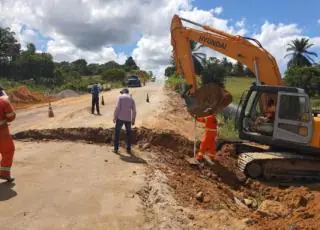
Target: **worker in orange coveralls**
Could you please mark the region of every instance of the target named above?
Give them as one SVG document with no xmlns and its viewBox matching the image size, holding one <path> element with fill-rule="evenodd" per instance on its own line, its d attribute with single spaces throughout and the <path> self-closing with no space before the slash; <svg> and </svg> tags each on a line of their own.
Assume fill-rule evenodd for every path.
<svg viewBox="0 0 320 230">
<path fill-rule="evenodd" d="M 13 109 L 8 100 L 4 95 L 2 91 L 4 90 L 0 87 L 0 152 L 1 156 L 0 169 L 0 179 L 7 180 L 5 181 L 11 182 L 15 179 L 11 177 L 11 168 L 13 161 L 13 159 L 15 148 L 12 138 L 9 132 L 8 123 L 14 120 L 16 116 L 15 111 L 14 113 Z"/>
<path fill-rule="evenodd" d="M 214 160 L 216 153 L 216 149 L 217 129 L 217 121 L 216 116 L 217 115 L 214 114 L 204 117 L 197 118 L 197 122 L 198 121 L 205 124 L 205 129 L 206 129 L 201 142 L 199 151 L 195 159 L 199 161 L 203 160 L 205 152 L 206 153 L 208 153 L 208 157 L 212 160 Z"/>
</svg>

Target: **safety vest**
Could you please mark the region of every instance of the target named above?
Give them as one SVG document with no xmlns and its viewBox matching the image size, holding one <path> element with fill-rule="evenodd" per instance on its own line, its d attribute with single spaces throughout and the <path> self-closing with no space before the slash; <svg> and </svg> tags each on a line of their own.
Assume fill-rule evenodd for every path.
<svg viewBox="0 0 320 230">
<path fill-rule="evenodd" d="M 7 123 L 13 121 L 15 118 L 16 114 L 8 101 L 1 99 L 0 100 L 0 135 L 1 137 L 8 136 L 10 135 Z"/>
</svg>

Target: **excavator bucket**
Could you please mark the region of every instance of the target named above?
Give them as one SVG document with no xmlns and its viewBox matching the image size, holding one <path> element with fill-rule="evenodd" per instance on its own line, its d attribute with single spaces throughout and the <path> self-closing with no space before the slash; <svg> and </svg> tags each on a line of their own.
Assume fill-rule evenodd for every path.
<svg viewBox="0 0 320 230">
<path fill-rule="evenodd" d="M 232 95 L 227 91 L 221 87 L 214 83 L 210 83 L 202 86 L 201 88 L 197 89 L 193 97 L 189 97 L 187 100 L 187 107 L 188 111 L 192 116 L 199 117 L 207 116 L 211 114 L 216 114 L 229 105 L 232 101 Z"/>
</svg>

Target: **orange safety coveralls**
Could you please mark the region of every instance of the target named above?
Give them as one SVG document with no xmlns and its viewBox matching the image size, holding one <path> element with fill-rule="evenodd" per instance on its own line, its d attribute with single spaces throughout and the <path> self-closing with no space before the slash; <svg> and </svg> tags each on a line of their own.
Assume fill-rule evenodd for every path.
<svg viewBox="0 0 320 230">
<path fill-rule="evenodd" d="M 15 149 L 15 147 L 11 136 L 9 132 L 8 123 L 6 122 L 10 122 L 14 120 L 16 116 L 15 112 L 14 112 L 12 107 L 9 102 L 5 100 L 0 98 L 0 152 L 1 156 L 0 169 L 0 177 L 5 178 L 10 178 L 11 176 L 11 168 L 13 161 L 13 157 Z"/>
<path fill-rule="evenodd" d="M 205 126 L 206 130 L 204 134 L 201 142 L 199 151 L 197 156 L 197 160 L 202 160 L 204 156 L 205 153 L 207 152 L 210 159 L 213 160 L 215 156 L 216 152 L 216 148 L 217 130 L 217 122 L 216 115 L 210 115 L 205 117 L 197 118 L 197 122 L 198 121 L 205 124 Z"/>
</svg>

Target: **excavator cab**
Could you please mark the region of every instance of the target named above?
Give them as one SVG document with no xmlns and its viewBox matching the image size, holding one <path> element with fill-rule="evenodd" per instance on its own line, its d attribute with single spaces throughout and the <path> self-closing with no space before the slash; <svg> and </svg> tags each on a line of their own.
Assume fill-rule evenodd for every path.
<svg viewBox="0 0 320 230">
<path fill-rule="evenodd" d="M 309 98 L 303 89 L 291 87 L 282 87 L 262 85 L 253 85 L 248 91 L 244 93 L 240 106 L 239 116 L 237 120 L 236 128 L 238 128 L 240 138 L 242 139 L 272 146 L 289 148 L 288 146 L 294 149 L 299 148 L 307 147 L 311 140 L 313 132 L 313 118 Z"/>
</svg>

